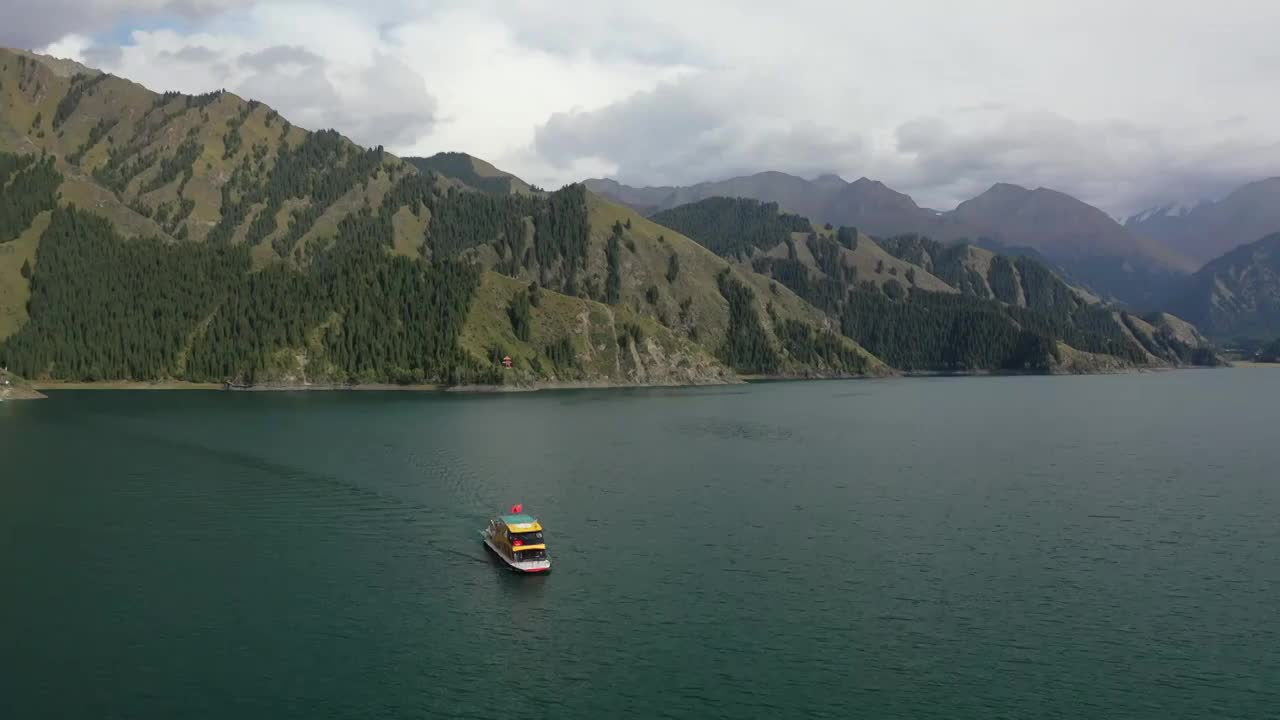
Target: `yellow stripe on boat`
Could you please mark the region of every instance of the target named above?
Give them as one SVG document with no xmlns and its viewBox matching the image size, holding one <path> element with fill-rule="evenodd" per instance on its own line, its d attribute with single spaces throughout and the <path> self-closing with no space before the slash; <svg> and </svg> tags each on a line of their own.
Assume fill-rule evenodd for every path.
<svg viewBox="0 0 1280 720">
<path fill-rule="evenodd" d="M 513 551 L 518 552 L 526 550 L 546 550 L 546 544 L 537 544 L 535 545 L 529 545 L 513 546 L 512 549 Z"/>
</svg>

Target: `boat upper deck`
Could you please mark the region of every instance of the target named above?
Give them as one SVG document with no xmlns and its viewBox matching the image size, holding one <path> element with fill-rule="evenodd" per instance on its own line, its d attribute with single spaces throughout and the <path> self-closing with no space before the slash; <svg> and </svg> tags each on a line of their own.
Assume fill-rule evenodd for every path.
<svg viewBox="0 0 1280 720">
<path fill-rule="evenodd" d="M 542 526 L 534 517 L 521 513 L 515 514 L 502 515 L 499 518 L 506 526 L 510 532 L 533 532 L 542 531 Z"/>
</svg>

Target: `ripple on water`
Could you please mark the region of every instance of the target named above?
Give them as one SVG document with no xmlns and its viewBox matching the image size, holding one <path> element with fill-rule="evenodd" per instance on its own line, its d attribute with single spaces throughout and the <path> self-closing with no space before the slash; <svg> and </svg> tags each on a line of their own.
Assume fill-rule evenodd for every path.
<svg viewBox="0 0 1280 720">
<path fill-rule="evenodd" d="M 793 434 L 792 429 L 768 423 L 719 417 L 707 417 L 677 420 L 670 425 L 670 433 L 698 438 L 713 438 L 725 440 L 772 442 L 789 440 Z"/>
</svg>

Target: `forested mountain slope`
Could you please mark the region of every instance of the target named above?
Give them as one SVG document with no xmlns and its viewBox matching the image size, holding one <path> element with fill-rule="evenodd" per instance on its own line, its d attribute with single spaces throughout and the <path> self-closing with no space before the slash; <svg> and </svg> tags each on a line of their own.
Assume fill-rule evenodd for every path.
<svg viewBox="0 0 1280 720">
<path fill-rule="evenodd" d="M 502 179 L 508 192 L 472 188 L 455 155 L 442 160 L 453 177 L 423 172 L 379 149 L 362 149 L 332 131 L 308 132 L 292 126 L 268 107 L 224 93 L 196 96 L 156 94 L 127 81 L 0 50 L 0 188 L 0 363 L 34 379 L 182 379 L 245 382 L 708 382 L 736 373 L 844 375 L 885 372 L 884 364 L 830 329 L 829 318 L 787 291 L 770 293 L 767 280 L 576 186 L 545 194 L 471 161 L 476 177 Z"/>
<path fill-rule="evenodd" d="M 1068 285 L 1047 268 L 1029 257 L 1008 257 L 965 245 L 945 245 L 912 235 L 877 242 L 850 227 L 816 227 L 801 217 L 780 212 L 776 205 L 745 199 L 713 198 L 654 214 L 653 220 L 676 228 L 723 256 L 772 278 L 828 314 L 848 336 L 896 368 L 926 370 L 980 370 L 1011 369 L 1045 371 L 1073 369 L 1090 357 L 1108 367 L 1217 363 L 1216 356 L 1199 337 L 1180 333 L 1162 316 L 1148 320 L 1100 305 L 1094 297 Z"/>
<path fill-rule="evenodd" d="M 1176 282 L 1196 265 L 1175 250 L 1126 229 L 1098 209 L 1068 195 L 1046 188 L 1029 189 L 1002 182 L 946 213 L 920 207 L 911 197 L 865 177 L 849 183 L 831 174 L 808 180 L 777 172 L 764 173 L 683 187 L 634 188 L 609 180 L 587 180 L 588 188 L 648 213 L 658 213 L 714 197 L 743 198 L 775 203 L 785 211 L 799 213 L 819 223 L 853 227 L 878 239 L 914 233 L 947 243 L 961 241 L 993 247 L 1032 249 L 1095 294 L 1139 308 L 1149 308 Z"/>
</svg>

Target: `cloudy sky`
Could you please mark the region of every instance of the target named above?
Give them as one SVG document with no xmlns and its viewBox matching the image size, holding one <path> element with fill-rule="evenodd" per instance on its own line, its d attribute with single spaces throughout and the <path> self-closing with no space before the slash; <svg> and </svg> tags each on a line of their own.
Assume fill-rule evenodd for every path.
<svg viewBox="0 0 1280 720">
<path fill-rule="evenodd" d="M 1120 216 L 1157 203 L 1220 195 L 1237 183 L 1280 174 L 1280 5 L 1259 0 L 932 0 L 860 1 L 652 0 L 642 3 L 605 0 L 312 0 L 0 0 L 0 43 L 70 57 L 162 90 L 201 92 L 222 87 L 266 102 L 303 127 L 334 127 L 364 144 L 381 144 L 400 155 L 462 149 L 548 188 L 591 176 L 609 176 L 631 184 L 683 184 L 769 169 L 811 176 L 827 172 L 880 179 L 929 206 L 946 209 L 1000 181 L 1062 189 Z"/>
</svg>

